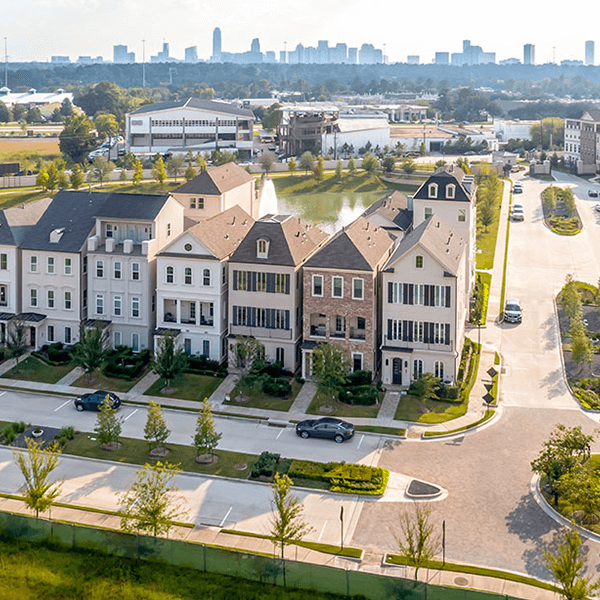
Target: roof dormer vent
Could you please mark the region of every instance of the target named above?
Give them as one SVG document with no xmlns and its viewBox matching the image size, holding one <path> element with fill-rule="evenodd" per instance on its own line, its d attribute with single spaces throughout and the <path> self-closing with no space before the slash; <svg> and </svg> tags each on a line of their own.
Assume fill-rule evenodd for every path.
<svg viewBox="0 0 600 600">
<path fill-rule="evenodd" d="M 53 230 L 50 233 L 49 239 L 50 243 L 59 243 L 64 233 L 65 229 L 66 228 L 57 228 Z"/>
</svg>

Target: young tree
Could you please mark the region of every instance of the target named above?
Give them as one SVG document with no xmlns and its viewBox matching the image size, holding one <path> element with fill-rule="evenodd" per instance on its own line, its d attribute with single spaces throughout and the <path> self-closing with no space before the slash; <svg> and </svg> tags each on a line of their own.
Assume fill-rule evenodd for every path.
<svg viewBox="0 0 600 600">
<path fill-rule="evenodd" d="M 203 455 L 211 455 L 217 447 L 222 435 L 216 432 L 214 418 L 212 412 L 211 406 L 207 398 L 205 398 L 197 419 L 195 434 L 193 437 L 193 444 L 197 451 L 198 456 Z"/>
<path fill-rule="evenodd" d="M 82 368 L 88 376 L 88 380 L 91 380 L 93 375 L 103 364 L 105 357 L 108 340 L 108 333 L 98 325 L 90 328 L 81 326 L 80 331 L 80 339 L 73 347 L 71 355 L 73 363 Z"/>
<path fill-rule="evenodd" d="M 186 159 L 188 167 L 190 167 L 193 165 L 194 161 L 194 155 L 192 150 L 190 148 L 186 154 L 185 161 Z"/>
<path fill-rule="evenodd" d="M 76 163 L 73 167 L 71 171 L 70 180 L 71 188 L 77 190 L 83 185 L 85 177 L 83 169 L 80 164 Z"/>
<path fill-rule="evenodd" d="M 178 154 L 169 156 L 166 163 L 166 167 L 167 173 L 177 181 L 179 175 L 185 166 L 185 160 L 183 156 Z"/>
<path fill-rule="evenodd" d="M 25 480 L 23 487 L 24 502 L 35 514 L 37 519 L 40 513 L 50 508 L 54 500 L 60 492 L 61 483 L 52 482 L 49 478 L 50 474 L 59 464 L 60 449 L 54 444 L 43 450 L 43 442 L 26 437 L 27 452 L 14 450 L 13 454 L 16 462 Z"/>
<path fill-rule="evenodd" d="M 355 171 L 356 173 L 356 168 L 355 161 L 353 156 L 350 156 L 349 160 L 348 161 L 348 171 L 350 175 L 354 175 Z"/>
<path fill-rule="evenodd" d="M 295 173 L 297 165 L 296 166 L 296 161 L 294 157 L 291 157 L 288 162 L 288 171 L 292 177 Z"/>
<path fill-rule="evenodd" d="M 189 165 L 191 166 L 188 166 L 184 174 L 184 177 L 187 183 L 196 177 L 196 172 L 193 166 Z"/>
<path fill-rule="evenodd" d="M 92 167 L 88 174 L 88 178 L 94 181 L 98 181 L 103 188 L 103 183 L 113 170 L 114 170 L 115 166 L 113 162 L 108 161 L 102 156 L 98 156 L 93 159 L 92 163 Z"/>
<path fill-rule="evenodd" d="M 419 568 L 426 567 L 439 551 L 440 547 L 440 541 L 438 536 L 434 532 L 434 526 L 430 521 L 432 511 L 428 505 L 414 502 L 414 510 L 412 514 L 407 511 L 403 512 L 400 517 L 400 525 L 402 533 L 404 539 L 397 538 L 399 549 L 401 554 L 415 569 L 415 580 L 417 580 Z"/>
<path fill-rule="evenodd" d="M 562 290 L 561 297 L 562 305 L 565 312 L 571 321 L 582 318 L 582 303 L 580 294 L 578 290 L 576 282 L 573 279 L 573 277 L 570 273 L 566 278 L 566 283 Z"/>
<path fill-rule="evenodd" d="M 382 165 L 383 169 L 388 173 L 392 173 L 395 167 L 395 157 L 393 156 L 386 156 L 383 158 Z"/>
<path fill-rule="evenodd" d="M 404 172 L 408 174 L 412 174 L 416 171 L 417 165 L 413 158 L 412 157 L 408 157 L 401 161 L 401 167 Z"/>
<path fill-rule="evenodd" d="M 347 352 L 338 345 L 325 343 L 322 343 L 314 348 L 312 355 L 313 378 L 319 390 L 327 394 L 334 395 L 347 379 L 351 365 L 347 357 Z"/>
<path fill-rule="evenodd" d="M 342 181 L 343 171 L 343 167 L 342 162 L 339 158 L 336 165 L 335 173 L 336 179 L 339 183 L 340 182 Z"/>
<path fill-rule="evenodd" d="M 40 169 L 36 178 L 36 186 L 41 188 L 42 190 L 47 191 L 49 188 L 49 177 L 48 173 L 45 168 L 40 168 Z"/>
<path fill-rule="evenodd" d="M 101 445 L 107 445 L 117 443 L 122 431 L 123 418 L 117 417 L 117 410 L 112 407 L 112 402 L 108 393 L 107 393 L 99 409 L 94 430 L 97 435 L 97 439 Z"/>
<path fill-rule="evenodd" d="M 581 577 L 584 566 L 584 556 L 581 549 L 581 539 L 577 531 L 563 530 L 563 539 L 559 541 L 555 554 L 545 549 L 543 554 L 547 567 L 563 589 L 562 595 L 567 600 L 585 600 L 600 587 L 600 582 L 591 583 L 591 578 Z"/>
<path fill-rule="evenodd" d="M 152 170 L 152 174 L 154 178 L 159 184 L 161 187 L 163 186 L 167 176 L 163 159 L 160 156 L 154 163 Z"/>
<path fill-rule="evenodd" d="M 188 363 L 188 357 L 183 348 L 175 346 L 174 338 L 170 334 L 160 338 L 154 361 L 154 372 L 165 380 L 167 387 L 170 386 L 172 380 L 184 370 Z"/>
<path fill-rule="evenodd" d="M 138 470 L 136 479 L 128 491 L 119 495 L 119 501 L 123 504 L 123 508 L 119 511 L 121 515 L 121 529 L 126 532 L 134 532 L 151 533 L 154 537 L 167 534 L 173 525 L 173 521 L 180 519 L 185 516 L 186 512 L 183 508 L 183 499 L 173 495 L 180 489 L 172 484 L 174 478 L 182 470 L 173 464 L 158 461 L 155 465 L 145 464 L 143 468 Z"/>
<path fill-rule="evenodd" d="M 562 199 L 569 214 L 572 215 L 576 212 L 576 203 L 574 194 L 572 188 L 566 187 L 561 193 Z"/>
<path fill-rule="evenodd" d="M 199 152 L 198 152 L 196 156 L 196 160 L 195 161 L 196 165 L 198 168 L 199 173 L 205 172 L 207 169 L 207 162 L 205 157 Z"/>
<path fill-rule="evenodd" d="M 132 176 L 132 178 L 133 184 L 137 186 L 141 183 L 143 176 L 143 166 L 140 160 L 139 159 L 135 161 L 134 166 L 134 172 Z"/>
<path fill-rule="evenodd" d="M 484 228 L 484 232 L 487 233 L 489 232 L 489 226 L 493 224 L 495 218 L 495 214 L 494 205 L 488 202 L 485 202 L 479 206 L 479 215 L 481 224 Z"/>
<path fill-rule="evenodd" d="M 314 166 L 313 173 L 314 178 L 318 182 L 322 182 L 324 178 L 325 167 L 324 164 L 324 158 L 320 155 L 319 155 Z"/>
<path fill-rule="evenodd" d="M 18 373 L 19 358 L 27 351 L 27 328 L 24 322 L 19 319 L 13 319 L 8 326 L 8 331 L 7 350 L 9 358 L 15 358 L 15 371 Z"/>
<path fill-rule="evenodd" d="M 431 373 L 424 373 L 414 382 L 414 386 L 417 396 L 424 401 L 438 398 L 437 393 L 442 379 L 436 377 Z"/>
<path fill-rule="evenodd" d="M 293 481 L 285 474 L 275 473 L 275 478 L 271 486 L 273 493 L 272 507 L 274 514 L 271 523 L 271 537 L 276 547 L 279 546 L 281 550 L 281 558 L 283 567 L 284 587 L 286 584 L 285 557 L 285 547 L 300 540 L 313 529 L 303 519 L 303 507 L 298 498 L 289 492 Z"/>
<path fill-rule="evenodd" d="M 262 343 L 254 338 L 249 336 L 236 335 L 236 343 L 234 347 L 236 366 L 241 369 L 243 373 L 249 371 L 255 359 L 263 355 L 264 353 L 264 347 Z"/>
<path fill-rule="evenodd" d="M 149 403 L 147 421 L 144 430 L 144 438 L 148 442 L 150 450 L 162 446 L 166 441 L 170 435 L 170 431 L 167 427 L 160 405 L 159 405 L 151 401 Z"/>
<path fill-rule="evenodd" d="M 264 173 L 267 174 L 271 171 L 273 165 L 276 161 L 276 155 L 271 151 L 265 151 L 259 156 L 258 161 L 262 168 Z"/>
<path fill-rule="evenodd" d="M 125 168 L 121 168 L 119 177 L 119 181 L 124 182 L 128 180 L 127 175 L 126 169 Z"/>
<path fill-rule="evenodd" d="M 364 156 L 362 162 L 362 169 L 372 177 L 375 173 L 379 166 L 379 161 L 376 156 L 372 155 L 369 151 Z"/>
<path fill-rule="evenodd" d="M 572 505 L 580 507 L 584 514 L 582 523 L 592 523 L 595 515 L 600 508 L 600 482 L 597 472 L 586 463 L 585 465 L 577 464 L 573 470 L 563 475 L 556 483 L 557 490 L 561 497 Z"/>
<path fill-rule="evenodd" d="M 48 169 L 48 178 L 46 188 L 49 191 L 53 191 L 57 189 L 59 181 L 59 171 L 57 166 L 55 163 L 51 163 Z"/>
<path fill-rule="evenodd" d="M 553 490 L 555 504 L 558 505 L 558 491 L 554 483 L 564 475 L 572 471 L 577 465 L 585 462 L 590 455 L 593 436 L 584 434 L 579 426 L 568 428 L 559 423 L 553 431 L 548 441 L 544 443 L 543 447 L 537 458 L 531 462 L 531 469 L 537 474 L 546 476 Z"/>
<path fill-rule="evenodd" d="M 588 336 L 586 328 L 581 317 L 579 316 L 571 320 L 570 334 L 572 359 L 582 369 L 584 362 L 589 364 L 592 362 L 594 351 L 594 347 L 592 341 Z"/>
<path fill-rule="evenodd" d="M 307 151 L 301 155 L 299 163 L 300 168 L 304 170 L 306 175 L 313 169 L 315 158 L 311 152 Z"/>
</svg>

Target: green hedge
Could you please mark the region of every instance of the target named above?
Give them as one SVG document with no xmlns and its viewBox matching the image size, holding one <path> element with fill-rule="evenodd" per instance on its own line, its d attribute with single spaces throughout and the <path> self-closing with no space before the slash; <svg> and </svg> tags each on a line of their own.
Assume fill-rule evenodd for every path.
<svg viewBox="0 0 600 600">
<path fill-rule="evenodd" d="M 280 454 L 271 453 L 264 450 L 253 466 L 250 475 L 250 479 L 266 478 L 271 479 L 274 475 L 276 469 L 280 458 Z"/>
</svg>

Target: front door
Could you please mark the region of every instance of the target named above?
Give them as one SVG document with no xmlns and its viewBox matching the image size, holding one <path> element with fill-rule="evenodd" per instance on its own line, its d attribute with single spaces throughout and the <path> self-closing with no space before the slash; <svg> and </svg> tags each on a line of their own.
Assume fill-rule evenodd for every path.
<svg viewBox="0 0 600 600">
<path fill-rule="evenodd" d="M 187 355 L 191 355 L 191 339 L 189 338 L 184 338 L 184 350 Z"/>
<path fill-rule="evenodd" d="M 402 385 L 402 359 L 398 358 L 394 358 L 392 364 L 392 383 L 395 385 Z"/>
<path fill-rule="evenodd" d="M 35 350 L 36 346 L 36 331 L 35 327 L 30 327 L 30 344 Z"/>
</svg>

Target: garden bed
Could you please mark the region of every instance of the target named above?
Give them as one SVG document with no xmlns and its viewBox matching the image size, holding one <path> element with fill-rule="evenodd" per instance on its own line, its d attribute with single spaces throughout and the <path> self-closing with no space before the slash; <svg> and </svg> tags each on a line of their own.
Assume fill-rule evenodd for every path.
<svg viewBox="0 0 600 600">
<path fill-rule="evenodd" d="M 559 235 L 576 235 L 581 231 L 582 225 L 574 200 L 571 200 L 572 205 L 565 199 L 566 195 L 573 196 L 571 188 L 562 188 L 550 186 L 543 190 L 541 194 L 544 220 L 546 226 Z"/>
<path fill-rule="evenodd" d="M 310 414 L 325 416 L 330 416 L 354 418 L 376 418 L 381 406 L 384 395 L 383 391 L 378 393 L 378 401 L 376 405 L 372 406 L 350 405 L 333 398 L 330 394 L 326 394 L 318 390 L 306 412 Z"/>
<path fill-rule="evenodd" d="M 202 401 L 206 398 L 210 397 L 223 381 L 222 377 L 197 375 L 189 373 L 182 373 L 174 378 L 170 383 L 170 388 L 173 390 L 163 394 L 163 390 L 166 385 L 164 379 L 159 379 L 144 392 L 144 395 L 151 396 L 182 399 L 187 400 Z"/>
</svg>

